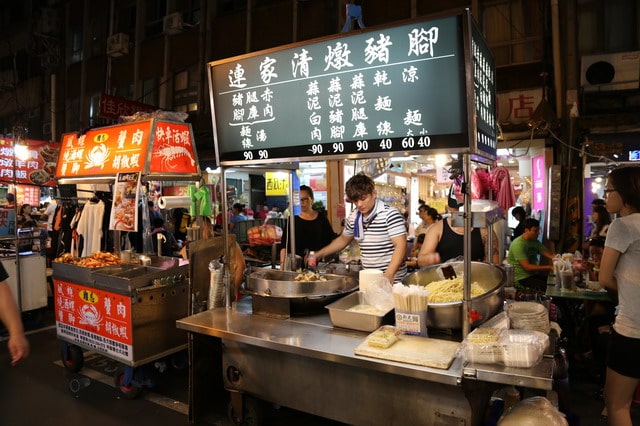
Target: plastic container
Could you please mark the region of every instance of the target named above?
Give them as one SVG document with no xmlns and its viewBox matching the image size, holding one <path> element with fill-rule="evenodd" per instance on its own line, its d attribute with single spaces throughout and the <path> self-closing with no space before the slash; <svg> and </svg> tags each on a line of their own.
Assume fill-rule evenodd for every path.
<svg viewBox="0 0 640 426">
<path fill-rule="evenodd" d="M 538 363 L 541 359 L 545 351 L 549 344 L 549 338 L 547 334 L 532 330 L 510 330 L 501 341 L 503 348 L 503 362 L 505 366 L 514 367 L 528 368 Z"/>
</svg>

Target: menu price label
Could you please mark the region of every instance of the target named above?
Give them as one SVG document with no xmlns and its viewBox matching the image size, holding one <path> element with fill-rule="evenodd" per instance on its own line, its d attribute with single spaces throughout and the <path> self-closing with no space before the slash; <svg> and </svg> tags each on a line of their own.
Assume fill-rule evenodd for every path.
<svg viewBox="0 0 640 426">
<path fill-rule="evenodd" d="M 474 87 L 467 87 L 464 64 L 472 62 L 472 52 L 465 49 L 463 30 L 471 19 L 468 14 L 417 22 L 394 27 L 368 30 L 352 35 L 333 37 L 314 42 L 302 43 L 209 63 L 214 134 L 219 164 L 227 165 L 257 162 L 276 162 L 281 159 L 312 159 L 316 157 L 356 157 L 361 154 L 405 152 L 423 153 L 428 150 L 466 151 L 477 148 L 469 141 L 476 130 L 469 130 L 467 95 Z M 484 83 L 493 75 L 489 61 L 480 62 L 480 66 L 490 77 L 478 75 L 478 81 Z M 490 104 L 496 102 L 486 98 L 493 95 L 488 91 L 479 95 L 478 100 Z"/>
</svg>

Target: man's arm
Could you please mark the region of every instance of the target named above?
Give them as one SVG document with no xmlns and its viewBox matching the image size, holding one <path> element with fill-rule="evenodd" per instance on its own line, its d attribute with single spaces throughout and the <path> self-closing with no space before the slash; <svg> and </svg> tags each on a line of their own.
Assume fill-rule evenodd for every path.
<svg viewBox="0 0 640 426">
<path fill-rule="evenodd" d="M 353 241 L 354 237 L 352 236 L 345 236 L 344 234 L 340 234 L 337 238 L 334 239 L 331 243 L 324 247 L 319 250 L 315 251 L 315 255 L 317 259 L 321 259 L 330 255 L 336 253 L 344 248 Z"/>
<path fill-rule="evenodd" d="M 402 234 L 391 238 L 391 242 L 393 243 L 394 247 L 394 252 L 392 256 L 388 266 L 384 274 L 384 276 L 388 279 L 390 283 L 394 283 L 394 278 L 395 274 L 398 270 L 404 261 L 405 256 L 406 252 L 407 241 L 406 234 Z"/>
</svg>

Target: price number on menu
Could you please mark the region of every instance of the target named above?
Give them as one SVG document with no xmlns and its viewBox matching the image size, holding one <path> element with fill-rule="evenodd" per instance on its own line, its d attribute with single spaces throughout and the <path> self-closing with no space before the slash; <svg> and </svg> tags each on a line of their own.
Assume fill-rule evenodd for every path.
<svg viewBox="0 0 640 426">
<path fill-rule="evenodd" d="M 427 148 L 431 146 L 431 141 L 429 136 L 421 136 L 417 138 L 411 137 L 406 137 L 402 139 L 401 144 L 402 149 L 410 150 L 416 148 Z"/>
<path fill-rule="evenodd" d="M 269 158 L 269 154 L 268 150 L 262 149 L 255 152 L 257 153 L 254 156 L 254 152 L 250 151 L 244 151 L 243 154 L 244 160 L 248 161 L 256 159 L 257 160 L 265 160 Z"/>
</svg>

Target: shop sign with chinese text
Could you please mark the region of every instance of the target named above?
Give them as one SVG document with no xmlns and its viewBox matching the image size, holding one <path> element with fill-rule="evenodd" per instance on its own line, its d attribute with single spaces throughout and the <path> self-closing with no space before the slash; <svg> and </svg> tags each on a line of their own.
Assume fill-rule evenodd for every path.
<svg viewBox="0 0 640 426">
<path fill-rule="evenodd" d="M 0 182 L 45 186 L 55 186 L 54 174 L 59 153 L 59 143 L 33 140 L 27 139 L 24 144 L 17 145 L 14 152 L 13 139 L 4 139 L 0 138 Z"/>
<path fill-rule="evenodd" d="M 495 93 L 495 71 L 493 55 L 469 14 L 465 14 L 379 29 L 370 29 L 339 36 L 291 45 L 210 63 L 208 68 L 211 85 L 214 137 L 219 164 L 274 163 L 286 159 L 302 160 L 327 157 L 373 158 L 377 154 L 388 156 L 395 152 L 423 154 L 427 151 L 471 152 L 495 159 L 497 143 Z"/>
<path fill-rule="evenodd" d="M 56 173 L 57 178 L 71 178 L 105 176 L 114 177 L 117 173 L 140 172 L 145 173 L 197 174 L 199 170 L 193 146 L 191 126 L 185 123 L 178 123 L 159 120 L 147 120 L 93 129 L 83 135 L 71 134 L 63 135 L 60 158 Z"/>
<path fill-rule="evenodd" d="M 83 347 L 88 348 L 118 360 L 133 361 L 132 333 L 133 329 L 131 298 L 126 295 L 118 294 L 55 279 L 54 284 L 55 310 L 57 335 L 67 341 L 73 342 Z"/>
<path fill-rule="evenodd" d="M 289 183 L 289 174 L 285 172 L 265 172 L 265 192 L 266 196 L 277 196 L 288 195 Z"/>
<path fill-rule="evenodd" d="M 100 94 L 100 101 L 99 112 L 100 116 L 117 120 L 122 116 L 131 116 L 138 112 L 151 112 L 156 111 L 157 107 L 129 100 L 124 98 L 112 96 L 104 93 Z"/>
</svg>

